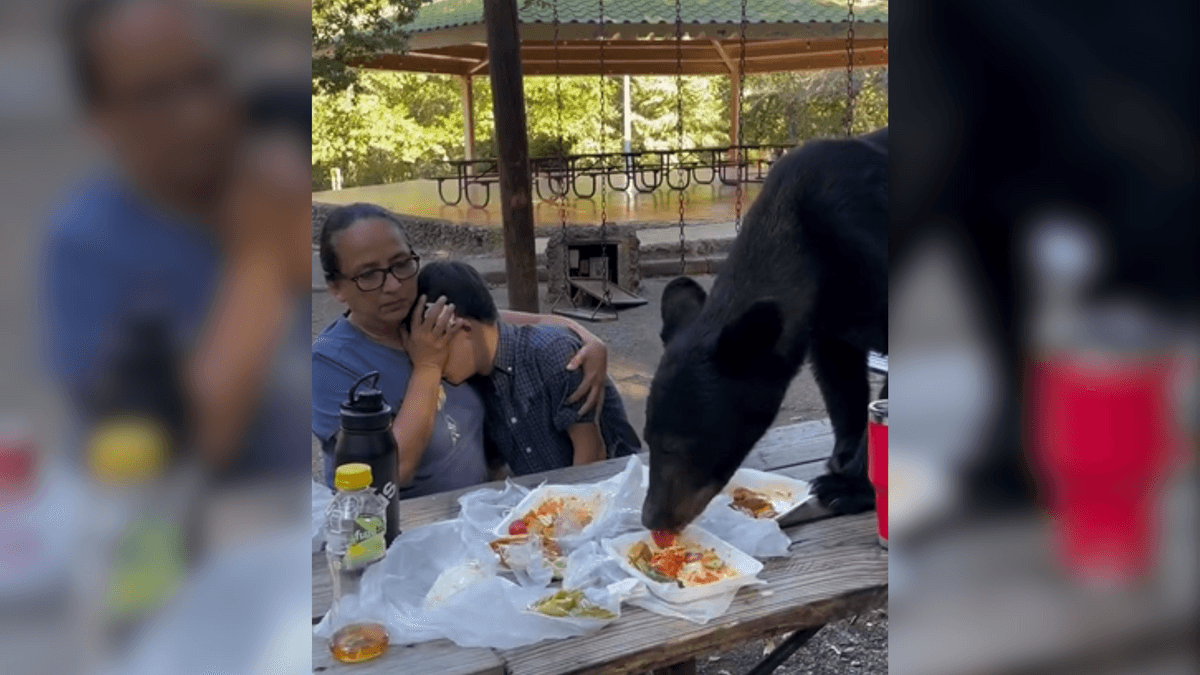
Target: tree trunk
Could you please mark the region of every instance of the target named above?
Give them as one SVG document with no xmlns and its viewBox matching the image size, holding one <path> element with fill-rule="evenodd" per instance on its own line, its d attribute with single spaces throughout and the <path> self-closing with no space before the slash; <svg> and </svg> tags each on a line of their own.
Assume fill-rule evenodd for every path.
<svg viewBox="0 0 1200 675">
<path fill-rule="evenodd" d="M 537 313 L 539 306 L 531 185 L 517 9 L 516 0 L 484 0 L 484 15 L 487 33 L 490 78 L 492 85 L 493 111 L 499 172 L 499 181 L 508 285 L 509 309 Z"/>
</svg>

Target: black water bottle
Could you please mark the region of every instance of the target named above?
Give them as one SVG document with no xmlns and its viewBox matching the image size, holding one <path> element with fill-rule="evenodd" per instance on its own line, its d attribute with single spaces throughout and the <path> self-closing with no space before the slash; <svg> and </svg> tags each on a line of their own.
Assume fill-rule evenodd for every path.
<svg viewBox="0 0 1200 675">
<path fill-rule="evenodd" d="M 346 401 L 340 406 L 340 431 L 335 450 L 335 462 L 337 466 L 349 463 L 363 463 L 371 466 L 373 490 L 388 500 L 385 542 L 388 546 L 399 533 L 399 500 L 396 482 L 398 446 L 391 432 L 392 410 L 386 403 L 378 386 L 379 373 L 375 371 L 360 378 L 349 390 Z"/>
</svg>

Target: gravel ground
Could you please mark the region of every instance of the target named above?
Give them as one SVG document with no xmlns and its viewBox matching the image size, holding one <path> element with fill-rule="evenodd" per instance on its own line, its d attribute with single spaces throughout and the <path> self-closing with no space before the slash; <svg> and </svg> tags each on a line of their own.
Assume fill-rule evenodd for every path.
<svg viewBox="0 0 1200 675">
<path fill-rule="evenodd" d="M 663 350 L 658 335 L 661 321 L 658 300 L 668 278 L 643 279 L 640 294 L 650 301 L 646 306 L 621 311 L 619 321 L 590 323 L 584 326 L 605 342 L 609 350 L 609 370 L 623 398 L 631 424 L 641 433 L 645 419 L 645 400 L 653 373 Z M 825 627 L 775 671 L 778 675 L 881 675 L 887 673 L 888 631 L 887 612 L 885 608 L 866 615 L 834 623 Z M 820 393 L 809 369 L 805 368 L 793 382 L 773 426 L 826 417 Z M 767 640 L 754 640 L 735 649 L 698 657 L 697 672 L 701 675 L 742 675 L 754 667 L 772 647 Z M 325 291 L 313 292 L 312 328 L 314 337 L 343 310 Z M 501 286 L 492 290 L 499 307 L 507 306 L 506 288 Z M 320 476 L 319 452 L 314 441 L 314 476 Z M 710 289 L 714 276 L 696 278 L 706 288 Z M 542 288 L 543 311 L 550 311 L 544 284 Z M 882 378 L 875 378 L 874 389 L 882 385 Z M 773 642 L 783 643 L 782 636 Z"/>
</svg>

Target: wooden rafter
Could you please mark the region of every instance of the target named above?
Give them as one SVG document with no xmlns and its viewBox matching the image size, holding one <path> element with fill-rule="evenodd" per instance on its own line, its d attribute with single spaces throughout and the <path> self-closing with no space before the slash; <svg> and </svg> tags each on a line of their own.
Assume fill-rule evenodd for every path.
<svg viewBox="0 0 1200 675">
<path fill-rule="evenodd" d="M 784 44 L 752 47 L 748 42 L 746 50 L 745 67 L 746 74 L 824 69 L 844 67 L 846 63 L 844 44 L 835 50 L 788 50 Z M 384 55 L 355 65 L 369 68 L 476 76 L 488 68 L 486 50 L 481 50 L 475 58 L 416 51 L 403 55 Z M 522 50 L 522 72 L 527 75 L 597 75 L 599 67 L 598 51 L 593 43 L 591 50 L 577 46 L 573 49 L 560 49 L 559 59 L 555 61 L 552 45 L 547 50 L 533 44 Z M 648 46 L 641 51 L 605 48 L 604 75 L 673 75 L 677 67 L 675 49 L 660 45 Z M 685 46 L 681 71 L 686 75 L 728 75 L 736 70 L 737 45 L 721 44 L 723 55 L 712 42 Z M 888 61 L 887 47 L 884 43 L 876 46 L 857 48 L 855 54 L 855 67 L 886 65 Z"/>
<path fill-rule="evenodd" d="M 737 76 L 737 68 L 731 58 L 726 53 L 720 41 L 714 39 L 710 41 L 717 53 L 726 65 L 731 76 Z"/>
</svg>

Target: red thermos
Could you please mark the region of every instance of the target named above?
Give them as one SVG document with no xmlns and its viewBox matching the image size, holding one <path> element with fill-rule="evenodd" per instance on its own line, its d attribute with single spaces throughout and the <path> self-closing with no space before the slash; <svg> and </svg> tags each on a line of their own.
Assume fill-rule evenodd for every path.
<svg viewBox="0 0 1200 675">
<path fill-rule="evenodd" d="M 888 434 L 888 399 L 873 401 L 868 407 L 868 477 L 875 490 L 879 541 L 884 548 L 888 548 L 888 464 L 887 460 Z"/>
</svg>

